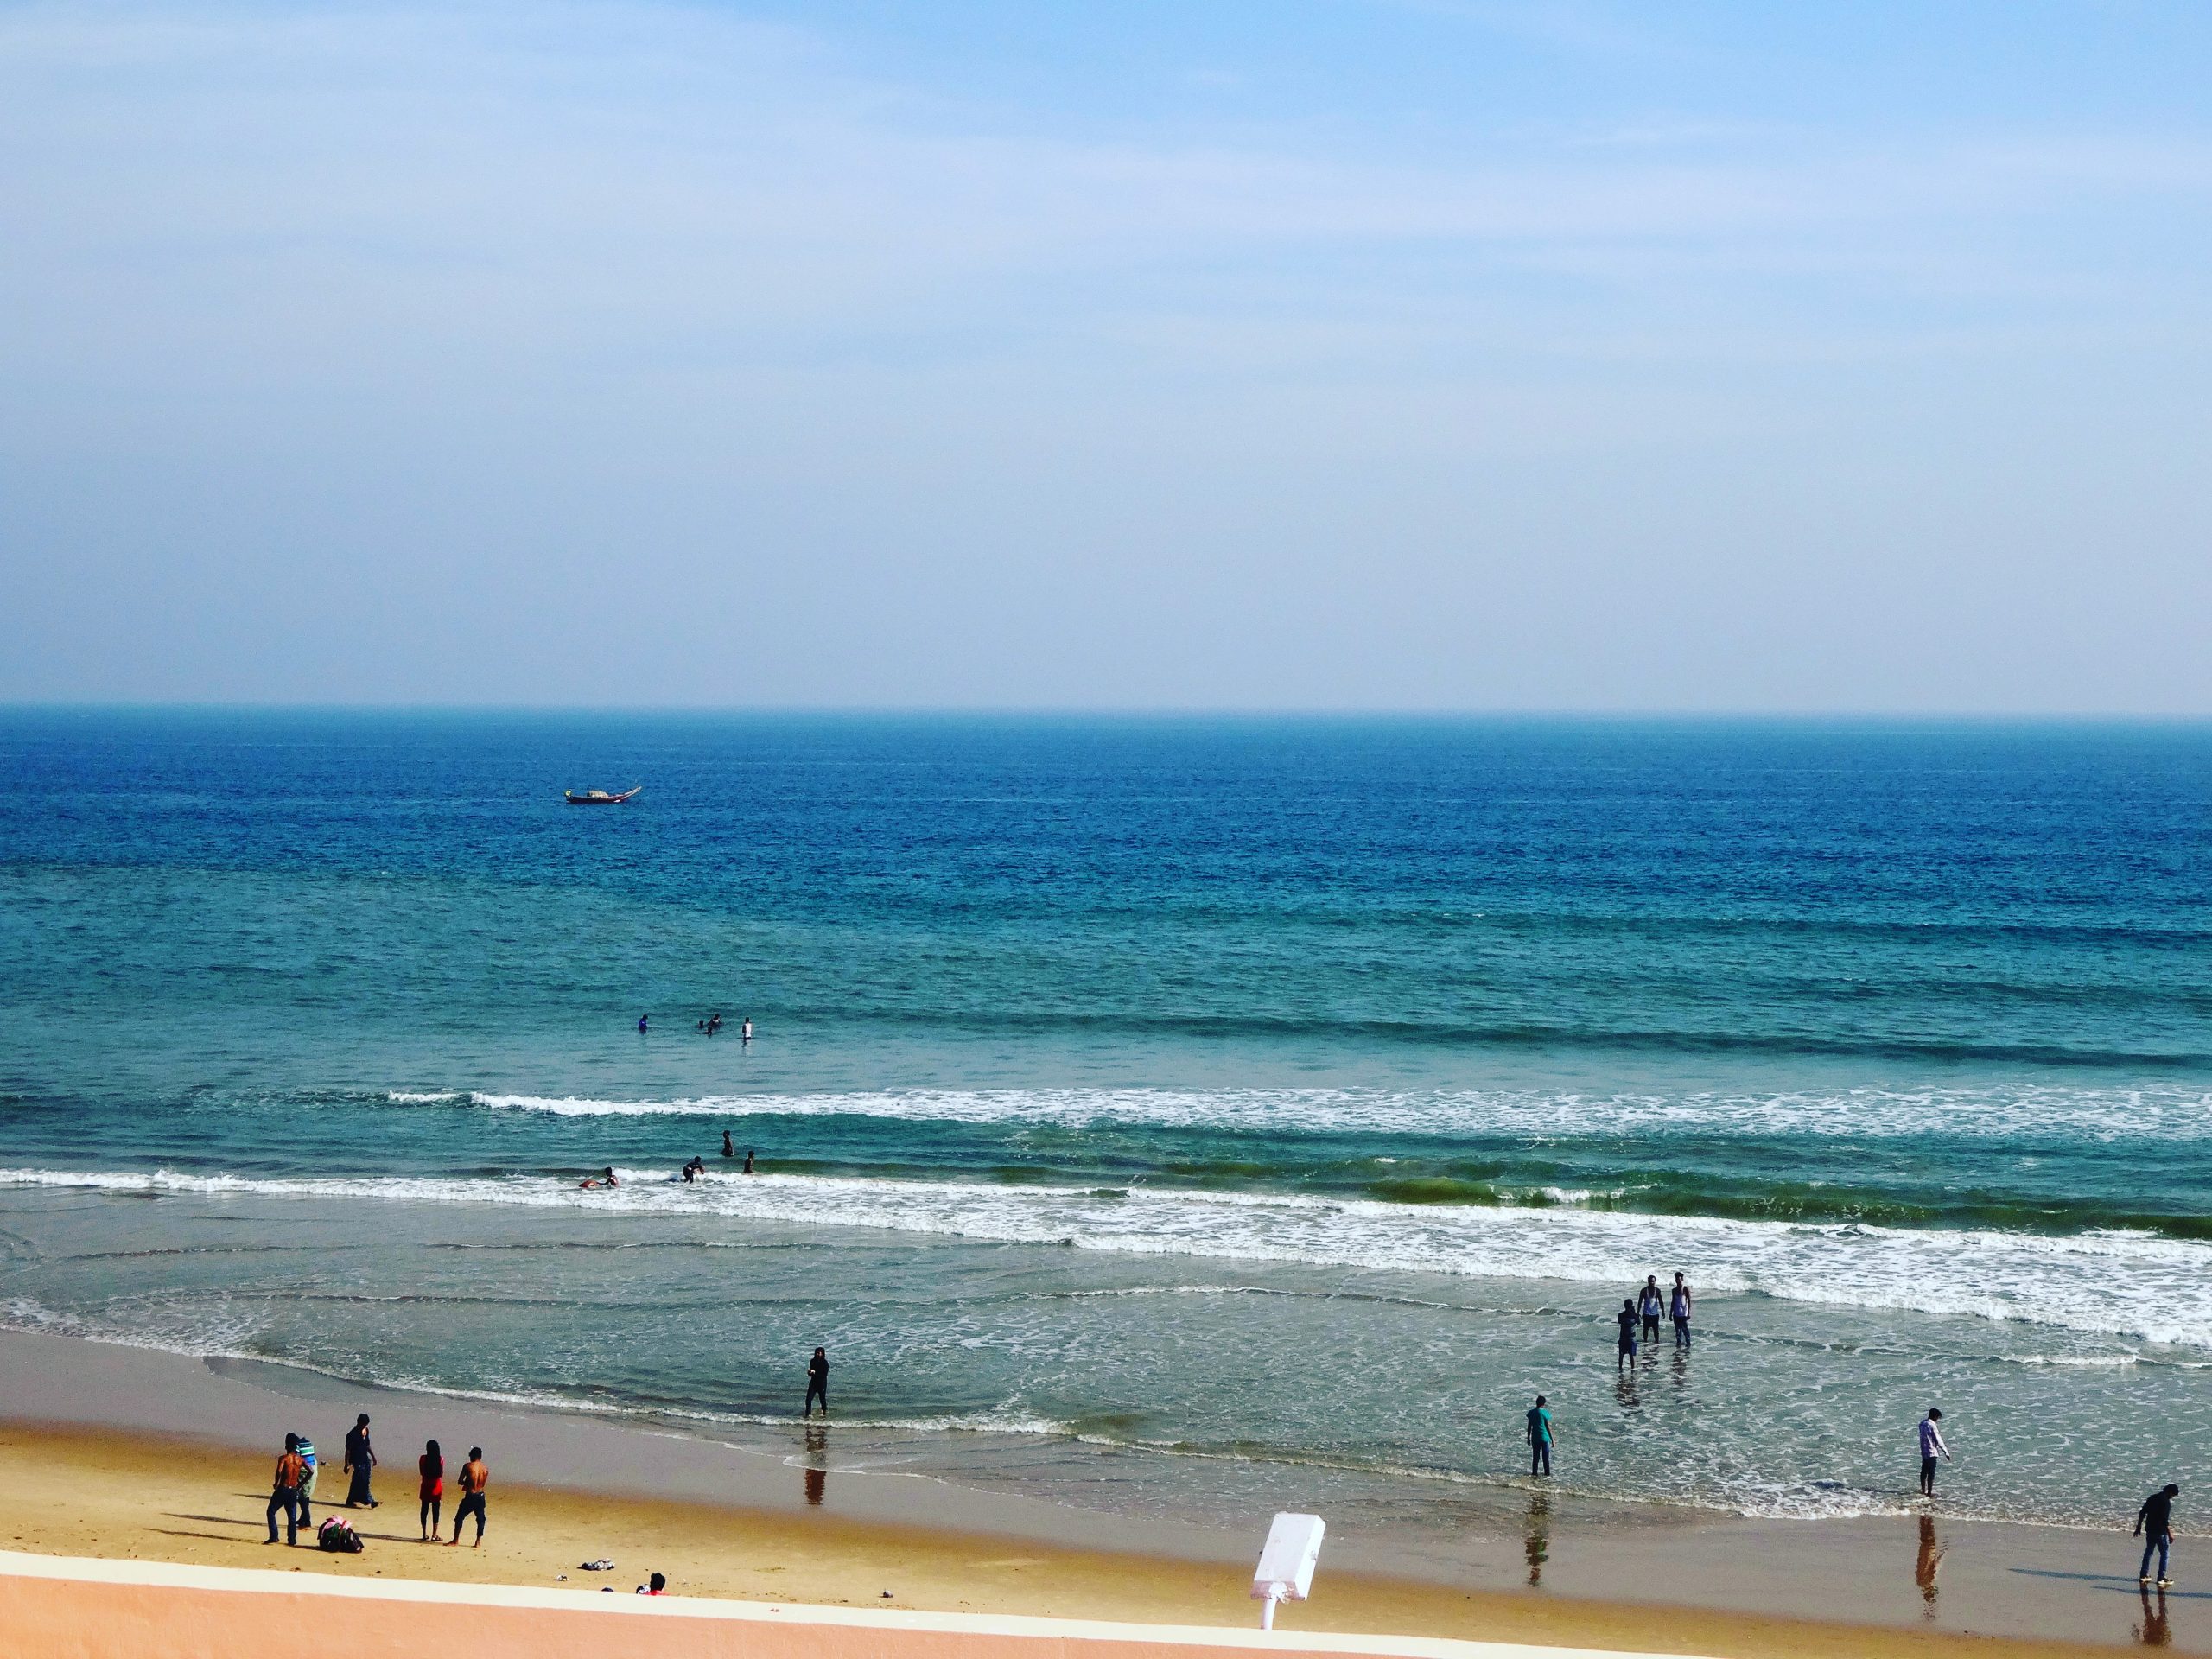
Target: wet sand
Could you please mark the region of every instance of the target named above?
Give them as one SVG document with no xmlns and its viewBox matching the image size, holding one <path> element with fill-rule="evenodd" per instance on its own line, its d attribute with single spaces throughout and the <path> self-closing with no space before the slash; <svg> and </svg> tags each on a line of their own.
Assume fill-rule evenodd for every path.
<svg viewBox="0 0 2212 1659">
<path fill-rule="evenodd" d="M 838 1466 L 836 1429 L 746 1447 L 633 1422 L 356 1386 L 286 1369 L 0 1332 L 0 1549 L 467 1582 L 630 1589 L 655 1569 L 687 1595 L 1232 1626 L 1255 1622 L 1246 1586 L 1267 1516 L 1238 1533 L 968 1489 L 943 1480 Z M 1285 1629 L 1395 1633 L 1712 1656 L 1834 1655 L 2003 1645 L 2024 1652 L 2146 1641 L 2212 1651 L 2212 1596 L 2187 1587 L 2158 1603 L 2139 1596 L 2125 1535 L 1904 1517 L 1815 1522 L 1760 1521 L 1505 1491 L 1471 1499 L 1461 1542 L 1402 1550 L 1386 1533 L 1332 1536 L 1311 1602 L 1284 1611 Z M 381 1456 L 380 1509 L 354 1514 L 371 1547 L 359 1557 L 263 1544 L 268 1471 L 288 1428 L 311 1433 L 327 1460 L 321 1497 L 343 1497 L 337 1455 L 355 1409 L 371 1412 Z M 418 1543 L 412 1459 L 428 1435 L 441 1439 L 451 1465 L 480 1442 L 495 1472 L 491 1529 L 482 1551 Z M 618 1564 L 603 1580 L 579 1565 L 604 1555 Z"/>
</svg>

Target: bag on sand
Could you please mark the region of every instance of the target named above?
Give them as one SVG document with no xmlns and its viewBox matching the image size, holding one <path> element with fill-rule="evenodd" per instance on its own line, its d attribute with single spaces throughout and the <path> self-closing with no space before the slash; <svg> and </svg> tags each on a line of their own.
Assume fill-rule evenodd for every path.
<svg viewBox="0 0 2212 1659">
<path fill-rule="evenodd" d="M 326 1519 L 319 1528 L 317 1541 L 321 1550 L 334 1553 L 360 1553 L 364 1548 L 363 1541 L 343 1517 L 334 1516 Z"/>
</svg>

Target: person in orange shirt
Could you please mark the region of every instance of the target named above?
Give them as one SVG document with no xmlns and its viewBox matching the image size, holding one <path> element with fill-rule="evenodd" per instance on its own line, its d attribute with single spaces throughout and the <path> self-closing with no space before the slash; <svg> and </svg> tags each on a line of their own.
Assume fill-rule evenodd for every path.
<svg viewBox="0 0 2212 1659">
<path fill-rule="evenodd" d="M 486 1524 L 486 1491 L 489 1478 L 488 1469 L 483 1460 L 482 1447 L 476 1446 L 470 1449 L 468 1459 L 459 1474 L 458 1483 L 463 1495 L 455 1512 L 455 1532 L 448 1547 L 458 1546 L 464 1521 L 473 1514 L 476 1522 L 476 1534 L 472 1548 L 480 1548 Z"/>
<path fill-rule="evenodd" d="M 277 1542 L 277 1517 L 281 1511 L 287 1522 L 286 1544 L 296 1545 L 300 1520 L 302 1491 L 307 1478 L 306 1464 L 297 1452 L 298 1435 L 289 1433 L 285 1438 L 285 1450 L 276 1464 L 271 1492 L 266 1512 L 269 1545 Z"/>
</svg>

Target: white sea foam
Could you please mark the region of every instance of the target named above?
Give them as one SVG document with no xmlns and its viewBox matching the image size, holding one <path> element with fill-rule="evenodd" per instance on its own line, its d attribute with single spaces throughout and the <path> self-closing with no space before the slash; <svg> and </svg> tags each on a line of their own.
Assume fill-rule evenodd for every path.
<svg viewBox="0 0 2212 1659">
<path fill-rule="evenodd" d="M 1973 1139 L 2212 1140 L 2212 1092 L 2200 1086 L 2022 1086 L 1919 1090 L 1848 1089 L 1766 1094 L 1618 1094 L 1495 1090 L 1040 1089 L 721 1095 L 661 1100 L 626 1100 L 487 1091 L 391 1092 L 397 1103 L 445 1103 L 465 1099 L 483 1109 L 579 1117 L 844 1116 L 985 1125 L 1034 1122 L 1077 1127 L 1095 1123 L 1285 1132 L 1357 1132 L 1417 1135 L 1499 1135 L 1534 1138 L 1694 1132 L 1762 1136 L 1815 1135 L 1868 1139 L 1943 1135 Z"/>
<path fill-rule="evenodd" d="M 620 1188 L 591 1191 L 544 1177 L 446 1179 L 415 1177 L 263 1179 L 220 1174 L 0 1169 L 0 1184 L 87 1188 L 118 1192 L 517 1205 L 671 1217 L 722 1217 L 818 1227 L 864 1228 L 1106 1251 L 1605 1284 L 1636 1281 L 1654 1263 L 1681 1267 L 1701 1292 L 1752 1293 L 1801 1302 L 2011 1320 L 2212 1349 L 2211 1246 L 2133 1232 L 2103 1231 L 2056 1236 L 1978 1230 L 1928 1230 L 1541 1208 L 1408 1205 L 1372 1200 L 1133 1187 L 1109 1199 L 1085 1188 L 779 1175 L 720 1176 L 687 1185 L 658 1171 L 625 1171 Z"/>
</svg>

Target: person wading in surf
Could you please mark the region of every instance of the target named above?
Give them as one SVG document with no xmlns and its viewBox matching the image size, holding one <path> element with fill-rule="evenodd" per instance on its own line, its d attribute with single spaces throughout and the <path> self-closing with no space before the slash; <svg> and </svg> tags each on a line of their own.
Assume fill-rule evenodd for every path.
<svg viewBox="0 0 2212 1659">
<path fill-rule="evenodd" d="M 1950 1454 L 1938 1427 L 1942 1415 L 1942 1410 L 1931 1407 L 1918 1426 L 1917 1434 L 1921 1461 L 1919 1481 L 1921 1496 L 1932 1497 L 1938 1459 L 1949 1459 Z"/>
<path fill-rule="evenodd" d="M 1658 1338 L 1663 1298 L 1654 1274 L 1649 1275 L 1637 1299 L 1643 1340 L 1656 1344 Z"/>
<path fill-rule="evenodd" d="M 1527 1437 L 1531 1452 L 1531 1477 L 1550 1477 L 1553 1429 L 1551 1415 L 1546 1408 L 1546 1396 L 1540 1395 L 1535 1397 L 1535 1406 L 1527 1413 Z"/>
</svg>

